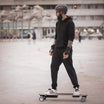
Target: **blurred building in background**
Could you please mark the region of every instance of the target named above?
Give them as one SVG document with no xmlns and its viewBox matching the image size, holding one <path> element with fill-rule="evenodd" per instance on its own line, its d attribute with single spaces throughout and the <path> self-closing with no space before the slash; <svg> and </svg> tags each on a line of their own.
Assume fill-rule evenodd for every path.
<svg viewBox="0 0 104 104">
<path fill-rule="evenodd" d="M 57 4 L 67 4 L 68 8 L 69 9 L 67 14 L 73 17 L 74 23 L 75 21 L 76 31 L 76 36 L 79 31 L 86 35 L 86 34 L 95 33 L 99 33 L 104 34 L 104 0 L 0 0 L 0 36 L 8 36 L 9 33 L 9 36 L 17 37 L 24 37 L 28 35 L 26 34 L 30 34 L 35 30 L 37 38 L 39 38 L 51 36 L 51 37 L 55 35 L 55 25 L 57 20 L 56 16 L 55 7 Z M 34 6 L 38 6 L 35 8 L 34 10 Z"/>
</svg>

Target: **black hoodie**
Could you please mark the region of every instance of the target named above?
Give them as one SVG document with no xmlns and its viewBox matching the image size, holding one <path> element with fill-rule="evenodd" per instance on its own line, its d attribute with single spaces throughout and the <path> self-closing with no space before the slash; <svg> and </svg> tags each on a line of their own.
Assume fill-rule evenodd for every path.
<svg viewBox="0 0 104 104">
<path fill-rule="evenodd" d="M 67 18 L 63 20 L 57 22 L 56 25 L 56 35 L 55 36 L 56 42 L 55 46 L 58 47 L 65 47 L 66 48 L 68 43 L 68 39 L 69 40 L 73 41 L 75 33 L 75 26 L 71 17 L 67 16 Z"/>
</svg>

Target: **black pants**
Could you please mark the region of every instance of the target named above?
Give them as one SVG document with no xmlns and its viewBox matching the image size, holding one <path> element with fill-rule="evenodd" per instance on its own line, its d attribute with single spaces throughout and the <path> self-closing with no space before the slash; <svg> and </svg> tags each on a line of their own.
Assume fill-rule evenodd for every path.
<svg viewBox="0 0 104 104">
<path fill-rule="evenodd" d="M 51 65 L 51 72 L 52 86 L 53 89 L 57 89 L 57 77 L 60 64 L 61 66 L 62 61 L 70 78 L 74 88 L 76 87 L 80 87 L 79 86 L 76 73 L 74 67 L 73 68 L 72 55 L 72 48 L 69 56 L 67 59 L 63 59 L 63 53 L 65 50 L 65 48 L 55 48 L 53 53 Z"/>
</svg>

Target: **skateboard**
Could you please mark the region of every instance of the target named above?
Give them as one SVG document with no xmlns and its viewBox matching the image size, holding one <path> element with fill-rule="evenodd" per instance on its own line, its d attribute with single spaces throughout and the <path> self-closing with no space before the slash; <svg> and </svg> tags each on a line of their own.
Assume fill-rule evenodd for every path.
<svg viewBox="0 0 104 104">
<path fill-rule="evenodd" d="M 43 102 L 43 101 L 47 99 L 45 98 L 58 98 L 58 96 L 63 95 L 70 95 L 74 98 L 78 98 L 81 97 L 81 102 L 85 102 L 87 97 L 87 95 L 81 94 L 78 96 L 74 96 L 73 93 L 57 93 L 56 95 L 52 95 L 42 94 L 38 94 L 40 95 L 39 100 L 39 101 Z"/>
</svg>

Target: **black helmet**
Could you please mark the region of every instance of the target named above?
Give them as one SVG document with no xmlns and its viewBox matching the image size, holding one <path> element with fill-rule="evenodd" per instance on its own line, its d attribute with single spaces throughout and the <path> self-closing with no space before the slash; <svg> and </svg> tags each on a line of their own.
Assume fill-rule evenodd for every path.
<svg viewBox="0 0 104 104">
<path fill-rule="evenodd" d="M 68 10 L 67 5 L 61 4 L 60 4 L 55 7 L 56 11 L 60 12 L 61 11 L 65 14 L 66 14 Z"/>
</svg>

